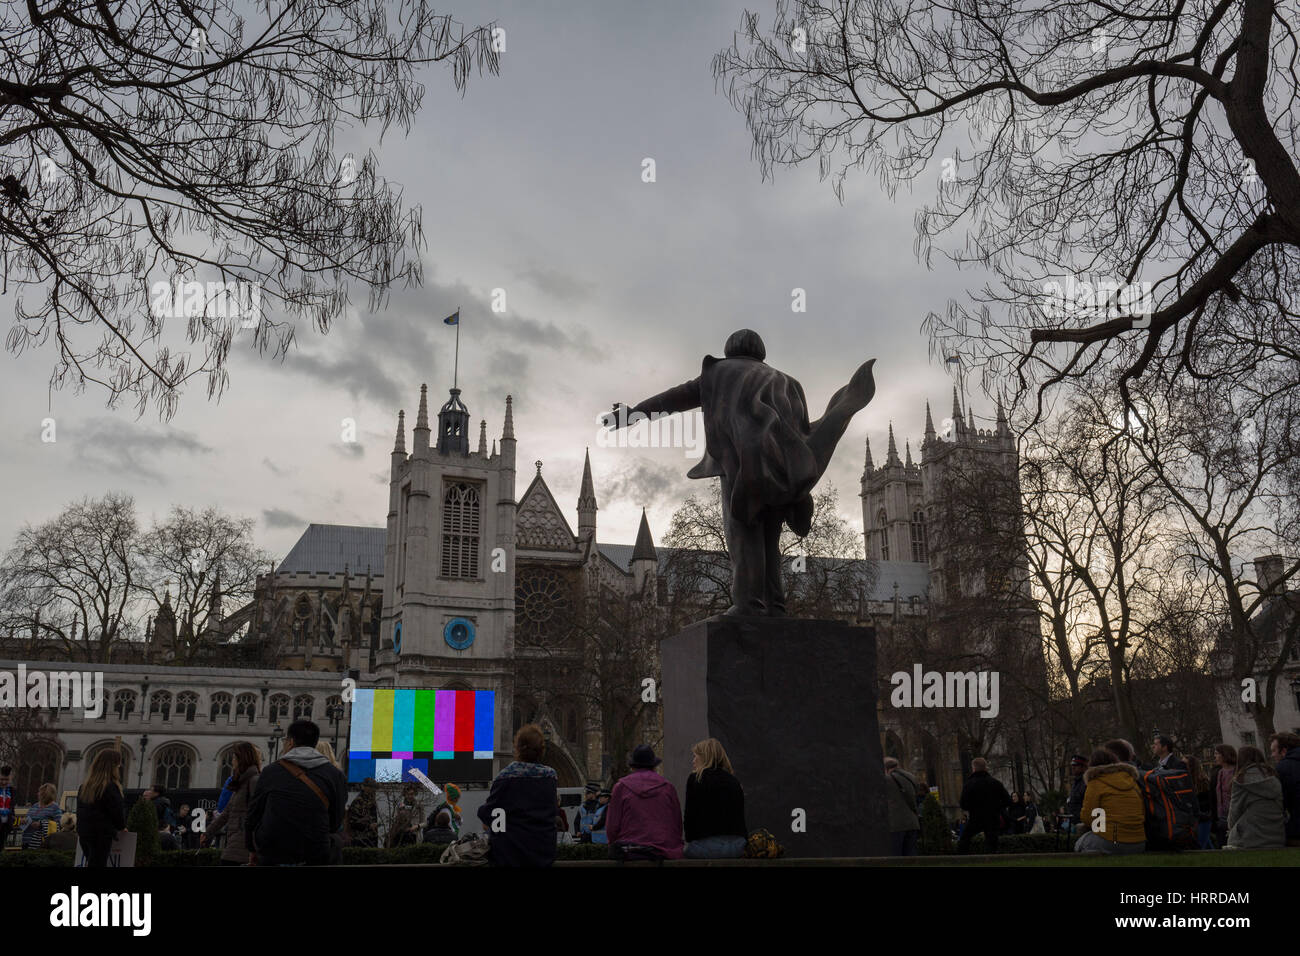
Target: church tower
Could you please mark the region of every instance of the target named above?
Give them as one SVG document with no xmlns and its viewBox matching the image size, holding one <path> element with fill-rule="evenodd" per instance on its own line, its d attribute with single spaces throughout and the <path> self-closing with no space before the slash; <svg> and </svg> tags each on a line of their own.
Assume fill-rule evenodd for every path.
<svg viewBox="0 0 1300 956">
<path fill-rule="evenodd" d="M 867 558 L 879 561 L 927 561 L 922 510 L 922 485 L 920 468 L 912 461 L 909 444 L 906 461 L 900 460 L 891 422 L 886 461 L 880 468 L 874 467 L 868 440 L 861 489 L 866 550 Z"/>
<path fill-rule="evenodd" d="M 428 419 L 427 386 L 422 386 L 410 455 L 406 453 L 403 412 L 399 412 L 397 436 L 391 457 L 390 494 L 385 553 L 383 605 L 376 670 L 383 686 L 496 691 L 497 758 L 506 761 L 511 750 L 512 662 L 514 652 L 515 526 L 515 441 L 511 397 L 507 396 L 499 452 L 486 449 L 486 422 L 481 423 L 477 450 L 470 451 L 470 413 L 455 387 L 437 415 L 435 436 Z"/>
</svg>

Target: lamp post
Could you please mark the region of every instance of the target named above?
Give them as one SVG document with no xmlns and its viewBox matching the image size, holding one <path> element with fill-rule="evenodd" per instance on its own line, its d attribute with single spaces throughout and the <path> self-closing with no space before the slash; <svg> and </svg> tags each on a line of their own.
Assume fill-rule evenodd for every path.
<svg viewBox="0 0 1300 956">
<path fill-rule="evenodd" d="M 285 733 L 277 721 L 268 740 L 268 746 L 270 754 L 270 760 L 273 761 L 277 758 L 280 741 L 284 739 Z"/>
<path fill-rule="evenodd" d="M 140 738 L 140 757 L 137 776 L 137 788 L 142 788 L 142 778 L 145 761 L 145 756 L 148 740 L 148 734 L 142 734 Z"/>
<path fill-rule="evenodd" d="M 339 726 L 345 712 L 344 705 L 340 702 L 326 706 L 326 715 L 333 726 L 333 747 L 337 756 L 339 742 Z"/>
</svg>

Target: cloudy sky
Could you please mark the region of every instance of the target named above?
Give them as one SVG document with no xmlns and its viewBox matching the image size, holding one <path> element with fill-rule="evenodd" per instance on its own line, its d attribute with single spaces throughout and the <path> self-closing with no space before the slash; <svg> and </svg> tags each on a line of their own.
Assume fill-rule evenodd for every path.
<svg viewBox="0 0 1300 956">
<path fill-rule="evenodd" d="M 632 403 L 697 375 L 702 355 L 718 353 L 731 330 L 751 326 L 766 339 L 769 361 L 802 381 L 815 415 L 862 361 L 876 356 L 877 397 L 854 421 L 829 471 L 847 518 L 860 528 L 858 485 L 865 436 L 881 461 L 889 422 L 917 448 L 928 398 L 938 414 L 951 403 L 951 379 L 929 353 L 919 323 L 970 280 L 939 260 L 929 272 L 913 256 L 913 215 L 938 180 L 938 169 L 890 201 L 872 175 L 851 180 L 842 205 L 811 164 L 762 183 L 743 119 L 715 88 L 710 61 L 739 28 L 744 2 L 461 2 L 452 9 L 466 24 L 496 20 L 507 32 L 500 77 L 474 77 L 462 99 L 443 70 L 427 70 L 425 106 L 409 138 L 390 137 L 378 151 L 380 172 L 422 208 L 428 244 L 425 286 L 395 294 L 385 312 L 367 313 L 364 301 L 325 337 L 306 329 L 283 364 L 235 344 L 229 392 L 210 403 L 201 384 L 188 391 L 172 421 L 104 409 L 103 394 L 47 391 L 53 353 L 0 354 L 0 411 L 12 440 L 0 466 L 0 542 L 7 546 L 22 523 L 46 521 L 72 500 L 116 489 L 134 494 L 144 521 L 173 505 L 214 506 L 256 519 L 259 544 L 281 558 L 309 522 L 383 525 L 387 508 L 387 468 L 399 407 L 412 425 L 421 383 L 428 383 L 435 410 L 451 385 L 454 332 L 440 320 L 461 307 L 460 383 L 475 426 L 486 417 L 489 437 L 499 437 L 506 393 L 514 394 L 519 467 L 517 493 L 523 493 L 537 461 L 572 525 L 584 448 L 591 446 L 602 541 L 632 542 L 643 505 L 660 540 L 679 501 L 694 489 L 684 474 L 694 459 L 681 449 L 597 448 L 596 416 L 616 400 Z M 806 289 L 807 313 L 791 313 L 791 289 Z M 345 417 L 357 422 L 357 443 L 340 441 Z M 41 422 L 57 421 L 57 442 L 41 442 Z M 507 312 L 490 311 L 490 295 L 506 289 Z M 749 0 L 748 6 L 770 19 L 772 0 Z M 645 158 L 656 161 L 656 182 L 641 181 Z M 977 418 L 992 408 L 977 398 Z"/>
</svg>

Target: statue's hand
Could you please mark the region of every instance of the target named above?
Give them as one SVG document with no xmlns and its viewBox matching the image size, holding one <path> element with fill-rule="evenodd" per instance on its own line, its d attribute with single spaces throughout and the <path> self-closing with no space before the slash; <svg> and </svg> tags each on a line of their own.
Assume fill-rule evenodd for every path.
<svg viewBox="0 0 1300 956">
<path fill-rule="evenodd" d="M 604 414 L 601 419 L 602 425 L 608 429 L 615 430 L 627 424 L 631 409 L 627 406 L 620 402 L 615 402 L 612 407 L 612 411 Z"/>
</svg>

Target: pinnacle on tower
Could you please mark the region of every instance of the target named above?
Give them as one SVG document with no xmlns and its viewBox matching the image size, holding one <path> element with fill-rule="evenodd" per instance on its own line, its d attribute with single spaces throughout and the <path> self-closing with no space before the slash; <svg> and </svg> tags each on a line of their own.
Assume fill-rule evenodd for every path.
<svg viewBox="0 0 1300 956">
<path fill-rule="evenodd" d="M 905 461 L 906 467 L 910 470 L 913 466 L 913 461 L 910 450 L 910 441 L 905 441 L 905 450 L 906 454 Z"/>
<path fill-rule="evenodd" d="M 596 516 L 597 506 L 591 470 L 589 448 L 584 456 L 584 465 L 577 505 L 578 513 L 579 537 L 594 535 L 596 526 Z"/>
<path fill-rule="evenodd" d="M 897 451 L 896 444 L 891 422 L 889 426 L 889 437 L 887 455 L 886 467 L 901 464 Z"/>
<path fill-rule="evenodd" d="M 490 457 L 494 459 L 498 456 L 497 447 L 497 439 L 492 439 L 491 453 Z"/>
<path fill-rule="evenodd" d="M 643 507 L 637 535 L 631 560 L 632 564 L 640 560 L 649 560 L 657 563 L 657 556 L 645 511 Z"/>
<path fill-rule="evenodd" d="M 958 395 L 958 391 L 956 386 L 953 387 L 953 404 L 952 409 L 953 429 L 955 434 L 962 434 L 965 430 L 965 425 Z"/>
<path fill-rule="evenodd" d="M 925 431 L 923 445 L 933 441 L 936 437 L 936 432 L 933 423 L 931 412 L 930 404 L 927 399 L 926 407 Z"/>
<path fill-rule="evenodd" d="M 973 413 L 973 407 L 969 406 L 967 407 L 968 419 L 968 430 L 972 436 L 978 433 Z"/>
<path fill-rule="evenodd" d="M 486 419 L 481 419 L 479 442 L 477 452 L 480 455 L 486 455 L 487 450 L 486 427 Z"/>
<path fill-rule="evenodd" d="M 996 433 L 1000 436 L 1004 437 L 1009 435 L 1010 431 L 1009 427 L 1002 404 L 999 397 L 997 404 L 996 427 Z"/>
<path fill-rule="evenodd" d="M 415 428 L 429 430 L 427 399 L 427 384 L 422 384 L 421 389 L 417 420 Z"/>
<path fill-rule="evenodd" d="M 392 453 L 396 454 L 399 453 L 405 455 L 406 453 L 404 438 L 404 410 L 399 410 L 399 414 L 394 448 Z"/>
<path fill-rule="evenodd" d="M 865 443 L 865 452 L 864 477 L 869 472 L 874 469 L 874 465 L 870 445 L 869 435 Z"/>
<path fill-rule="evenodd" d="M 506 406 L 502 438 L 504 440 L 515 440 L 513 425 L 512 396 L 507 394 L 506 401 Z"/>
</svg>

